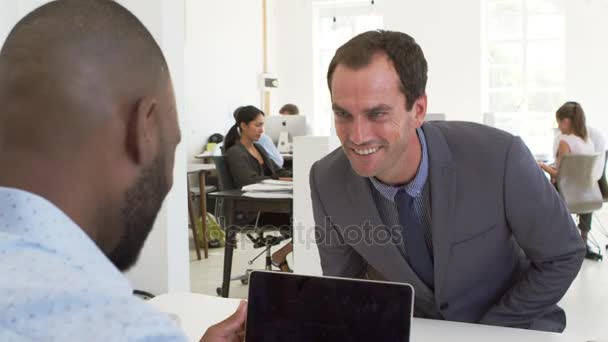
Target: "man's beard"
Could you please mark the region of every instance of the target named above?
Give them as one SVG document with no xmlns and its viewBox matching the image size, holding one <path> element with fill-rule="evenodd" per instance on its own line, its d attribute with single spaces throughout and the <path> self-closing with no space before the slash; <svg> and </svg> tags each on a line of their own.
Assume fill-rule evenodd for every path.
<svg viewBox="0 0 608 342">
<path fill-rule="evenodd" d="M 135 264 L 146 239 L 152 228 L 165 196 L 169 191 L 166 177 L 164 173 L 165 169 L 165 161 L 159 154 L 150 165 L 144 168 L 141 174 L 133 185 L 126 191 L 124 207 L 121 210 L 121 221 L 123 224 L 123 234 L 117 246 L 108 256 L 111 262 L 121 271 L 126 271 Z"/>
</svg>

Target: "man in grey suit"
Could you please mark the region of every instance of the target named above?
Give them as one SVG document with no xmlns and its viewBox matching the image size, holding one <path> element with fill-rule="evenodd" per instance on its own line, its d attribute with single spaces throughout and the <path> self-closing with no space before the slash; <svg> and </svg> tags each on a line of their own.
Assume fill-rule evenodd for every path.
<svg viewBox="0 0 608 342">
<path fill-rule="evenodd" d="M 423 123 L 427 105 L 426 86 L 427 64 L 421 49 L 412 37 L 402 33 L 386 31 L 370 31 L 357 36 L 337 50 L 328 70 L 328 84 L 331 92 L 336 132 L 343 146 L 314 164 L 310 174 L 311 195 L 317 228 L 317 241 L 324 275 L 341 277 L 383 279 L 412 284 L 415 289 L 415 315 L 419 317 L 560 332 L 566 327 L 565 313 L 556 304 L 563 296 L 580 269 L 585 251 L 580 235 L 559 196 L 541 172 L 521 139 L 501 131 L 473 123 L 455 122 Z"/>
</svg>

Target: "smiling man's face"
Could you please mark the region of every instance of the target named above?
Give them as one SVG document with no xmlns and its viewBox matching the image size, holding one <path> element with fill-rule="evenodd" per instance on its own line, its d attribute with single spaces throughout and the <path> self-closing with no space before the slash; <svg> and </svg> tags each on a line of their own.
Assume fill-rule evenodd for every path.
<svg viewBox="0 0 608 342">
<path fill-rule="evenodd" d="M 419 100 L 426 102 L 426 98 L 420 97 L 408 112 L 406 108 L 406 99 L 399 87 L 400 79 L 391 61 L 383 54 L 378 53 L 366 67 L 354 69 L 339 64 L 334 72 L 331 84 L 332 102 L 336 131 L 351 165 L 357 174 L 364 177 L 376 177 L 387 184 L 398 182 L 407 162 L 407 149 L 411 139 L 416 139 L 416 128 L 421 126 L 425 109 L 418 105 Z"/>
</svg>

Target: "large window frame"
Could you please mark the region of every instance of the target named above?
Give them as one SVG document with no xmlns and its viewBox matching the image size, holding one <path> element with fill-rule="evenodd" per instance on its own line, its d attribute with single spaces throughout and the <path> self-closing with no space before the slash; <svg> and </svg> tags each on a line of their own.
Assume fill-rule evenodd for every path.
<svg viewBox="0 0 608 342">
<path fill-rule="evenodd" d="M 383 29 L 383 17 L 377 3 L 373 6 L 369 0 L 352 0 L 350 1 L 313 1 L 313 73 L 314 77 L 313 90 L 313 114 L 312 125 L 313 134 L 323 136 L 334 135 L 333 120 L 333 114 L 331 106 L 331 98 L 326 77 L 329 64 L 337 49 L 348 40 L 358 34 L 373 29 Z"/>
<path fill-rule="evenodd" d="M 565 78 L 565 0 L 482 0 L 484 19 L 484 35 L 483 78 L 484 90 L 482 107 L 486 113 L 484 117 L 491 117 L 490 124 L 521 136 L 535 155 L 547 155 L 551 153 L 555 111 L 565 100 L 566 83 Z"/>
</svg>

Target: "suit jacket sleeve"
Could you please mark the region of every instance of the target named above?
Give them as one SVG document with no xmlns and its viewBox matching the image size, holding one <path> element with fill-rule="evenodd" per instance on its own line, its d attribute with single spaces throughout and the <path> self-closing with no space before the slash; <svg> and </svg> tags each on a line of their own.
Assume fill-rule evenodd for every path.
<svg viewBox="0 0 608 342">
<path fill-rule="evenodd" d="M 555 324 L 545 318 L 555 313 L 547 312 L 555 308 L 558 301 L 562 298 L 579 271 L 584 257 L 585 247 L 570 215 L 559 195 L 545 177 L 520 138 L 516 137 L 512 141 L 506 160 L 504 182 L 504 200 L 507 221 L 517 241 L 531 262 L 529 271 L 512 285 L 498 302 L 489 309 L 479 323 L 485 324 L 509 326 L 542 330 L 554 330 L 548 325 Z"/>
<path fill-rule="evenodd" d="M 317 177 L 325 177 L 321 174 L 316 175 L 317 163 L 311 168 L 310 177 L 311 195 L 313 207 L 313 213 L 315 221 L 315 236 L 320 258 L 323 275 L 350 278 L 366 278 L 367 264 L 363 258 L 351 247 L 345 243 L 343 236 L 333 224 L 331 216 L 326 212 L 325 207 L 321 199 L 318 187 Z M 331 194 L 334 196 L 340 196 L 337 194 Z"/>
</svg>

